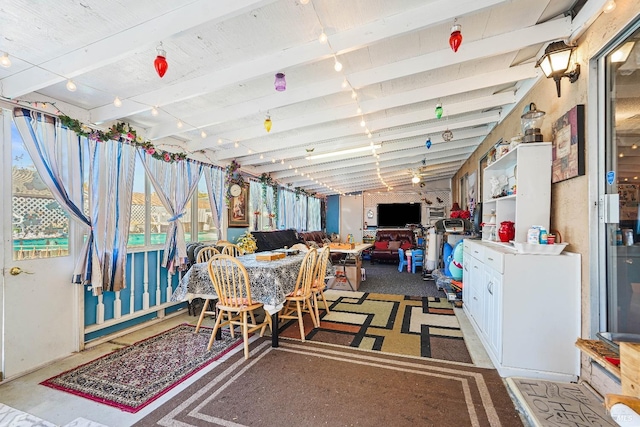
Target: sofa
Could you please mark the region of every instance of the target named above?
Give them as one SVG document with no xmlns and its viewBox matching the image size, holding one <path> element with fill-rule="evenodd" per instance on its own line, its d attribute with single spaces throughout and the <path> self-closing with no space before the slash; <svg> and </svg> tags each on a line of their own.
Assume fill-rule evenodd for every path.
<svg viewBox="0 0 640 427">
<path fill-rule="evenodd" d="M 256 252 L 271 251 L 275 249 L 280 249 L 285 247 L 290 247 L 297 243 L 304 243 L 299 237 L 295 229 L 289 229 L 285 230 L 263 231 L 251 231 L 252 234 L 256 240 L 257 248 Z"/>
<path fill-rule="evenodd" d="M 299 232 L 298 235 L 308 246 L 314 246 L 313 242 L 320 248 L 324 246 L 328 242 L 330 242 L 330 239 L 324 231 L 310 231 L 308 232 Z"/>
<path fill-rule="evenodd" d="M 371 264 L 375 264 L 375 261 L 382 262 L 399 262 L 398 248 L 401 248 L 405 250 L 416 246 L 414 231 L 407 229 L 378 229 L 376 235 L 374 245 L 370 252 L 371 256 Z"/>
</svg>

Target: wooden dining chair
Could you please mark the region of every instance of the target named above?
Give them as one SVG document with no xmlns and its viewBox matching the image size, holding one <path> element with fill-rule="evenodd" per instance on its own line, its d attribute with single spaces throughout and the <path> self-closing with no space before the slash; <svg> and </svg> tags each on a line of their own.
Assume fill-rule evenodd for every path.
<svg viewBox="0 0 640 427">
<path fill-rule="evenodd" d="M 200 248 L 196 258 L 196 263 L 200 263 L 209 261 L 213 256 L 221 254 L 220 253 L 220 251 L 214 246 L 205 246 L 205 247 Z"/>
<path fill-rule="evenodd" d="M 196 259 L 196 263 L 208 262 L 213 256 L 221 254 L 215 246 L 207 246 L 200 249 L 197 255 Z M 207 315 L 216 316 L 215 307 L 210 308 L 211 304 L 215 299 L 209 299 L 205 298 L 199 318 L 195 329 L 195 333 L 199 333 L 198 332 L 205 316 Z"/>
<path fill-rule="evenodd" d="M 321 297 L 325 307 L 326 312 L 330 314 L 329 306 L 325 297 L 324 292 L 326 287 L 325 280 L 327 266 L 330 254 L 330 250 L 329 246 L 324 246 L 321 250 L 318 256 L 315 269 L 313 276 L 313 280 L 311 290 L 313 298 L 313 306 L 315 311 L 315 315 L 319 327 L 320 321 L 318 303 L 318 297 Z"/>
<path fill-rule="evenodd" d="M 236 257 L 240 256 L 244 254 L 244 251 L 238 246 L 234 244 L 226 244 L 223 248 L 220 254 L 229 255 L 233 257 Z"/>
<path fill-rule="evenodd" d="M 268 324 L 273 334 L 270 314 L 265 313 L 264 321 L 258 324 L 253 315 L 250 323 L 247 315 L 264 306 L 263 304 L 252 300 L 248 274 L 241 262 L 232 256 L 221 254 L 213 257 L 209 262 L 208 268 L 211 280 L 218 296 L 216 307 L 218 311 L 216 322 L 207 348 L 208 352 L 214 343 L 216 334 L 219 328 L 229 326 L 232 337 L 235 337 L 234 326 L 241 326 L 244 343 L 244 351 L 245 359 L 249 359 L 249 349 L 248 334 L 259 329 L 261 338 Z"/>
<path fill-rule="evenodd" d="M 320 326 L 316 318 L 312 304 L 312 295 L 311 288 L 314 276 L 314 272 L 317 256 L 317 251 L 314 247 L 306 254 L 304 258 L 298 274 L 294 290 L 286 296 L 284 306 L 281 314 L 279 314 L 279 318 L 284 320 L 289 319 L 297 319 L 299 325 L 301 336 L 301 340 L 305 342 L 305 336 L 303 318 L 303 313 L 308 312 L 313 321 L 315 327 Z"/>
</svg>

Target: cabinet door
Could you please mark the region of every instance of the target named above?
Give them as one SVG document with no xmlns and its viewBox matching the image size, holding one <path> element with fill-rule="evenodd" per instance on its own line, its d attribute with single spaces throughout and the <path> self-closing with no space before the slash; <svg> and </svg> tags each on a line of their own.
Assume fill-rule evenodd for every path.
<svg viewBox="0 0 640 427">
<path fill-rule="evenodd" d="M 482 304 L 482 279 L 483 265 L 481 261 L 472 257 L 470 265 L 471 284 L 471 313 L 475 321 L 481 329 L 482 327 L 482 313 L 483 309 Z"/>
<path fill-rule="evenodd" d="M 486 317 L 486 325 L 488 342 L 491 350 L 497 358 L 499 362 L 502 362 L 502 295 L 503 275 L 492 269 L 489 269 L 489 280 L 485 295 L 486 303 L 485 305 L 487 310 Z"/>
</svg>

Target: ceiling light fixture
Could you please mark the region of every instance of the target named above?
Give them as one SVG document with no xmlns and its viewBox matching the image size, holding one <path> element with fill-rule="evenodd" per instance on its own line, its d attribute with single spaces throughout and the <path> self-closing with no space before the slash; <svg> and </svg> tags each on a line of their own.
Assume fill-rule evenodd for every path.
<svg viewBox="0 0 640 427">
<path fill-rule="evenodd" d="M 305 157 L 308 160 L 312 160 L 324 158 L 337 156 L 355 153 L 366 151 L 373 149 L 377 149 L 381 148 L 381 144 L 377 144 L 372 147 L 369 145 L 355 148 L 332 152 L 313 155 Z"/>
<path fill-rule="evenodd" d="M 161 41 L 160 44 L 156 49 L 157 53 L 156 59 L 154 61 L 154 66 L 156 71 L 160 78 L 164 76 L 168 68 L 168 64 L 166 60 L 166 52 L 163 48 Z"/>
<path fill-rule="evenodd" d="M 113 102 L 113 105 L 118 108 L 122 106 L 122 101 L 116 96 Z"/>
<path fill-rule="evenodd" d="M 276 72 L 274 85 L 275 86 L 275 90 L 281 92 L 286 90 L 286 85 L 285 74 L 281 72 L 277 73 Z"/>
<path fill-rule="evenodd" d="M 454 20 L 454 25 L 452 26 L 449 41 L 450 46 L 454 52 L 457 52 L 462 42 L 461 25 L 456 23 L 457 20 Z"/>
<path fill-rule="evenodd" d="M 270 131 L 272 127 L 272 122 L 269 115 L 267 115 L 265 120 L 264 121 L 264 127 L 267 132 L 271 132 Z"/>
<path fill-rule="evenodd" d="M 617 7 L 615 0 L 608 0 L 603 7 L 603 12 L 605 13 L 609 13 L 616 9 L 616 5 Z"/>
<path fill-rule="evenodd" d="M 8 53 L 5 52 L 0 59 L 0 66 L 4 67 L 5 68 L 9 68 L 11 65 L 11 61 L 9 58 Z"/>
<path fill-rule="evenodd" d="M 569 65 L 571 55 L 575 47 L 569 46 L 563 41 L 558 41 L 549 44 L 545 50 L 545 54 L 536 62 L 536 67 L 539 67 L 547 78 L 553 78 L 556 83 L 557 95 L 559 98 L 561 94 L 560 82 L 562 77 L 568 77 L 571 83 L 577 81 L 580 71 L 580 65 L 576 63 L 574 71 L 567 72 Z"/>
<path fill-rule="evenodd" d="M 66 84 L 66 89 L 71 92 L 75 92 L 77 89 L 77 87 L 75 83 L 70 79 L 69 79 Z"/>
</svg>

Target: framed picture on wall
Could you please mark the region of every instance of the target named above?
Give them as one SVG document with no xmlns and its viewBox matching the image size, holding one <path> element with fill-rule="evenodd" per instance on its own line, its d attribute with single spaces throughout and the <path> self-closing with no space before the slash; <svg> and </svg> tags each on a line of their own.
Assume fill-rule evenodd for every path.
<svg viewBox="0 0 640 427">
<path fill-rule="evenodd" d="M 244 185 L 241 189 L 230 193 L 230 200 L 228 208 L 228 227 L 249 227 L 248 204 L 248 187 Z"/>
<path fill-rule="evenodd" d="M 584 114 L 584 105 L 576 105 L 552 124 L 552 183 L 555 183 L 585 174 L 585 153 L 584 130 L 585 123 Z"/>
</svg>

